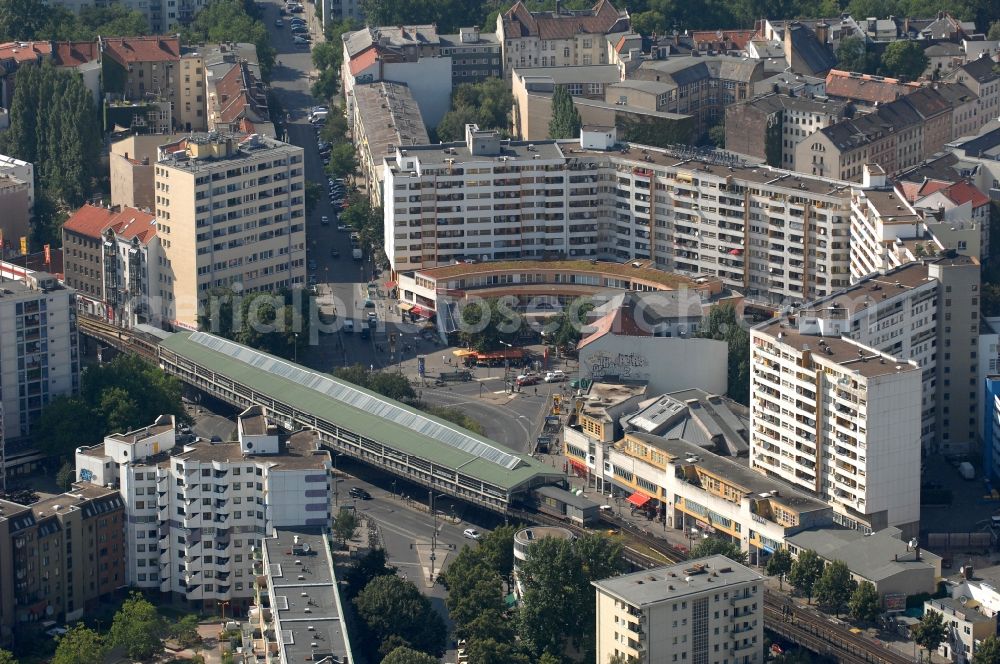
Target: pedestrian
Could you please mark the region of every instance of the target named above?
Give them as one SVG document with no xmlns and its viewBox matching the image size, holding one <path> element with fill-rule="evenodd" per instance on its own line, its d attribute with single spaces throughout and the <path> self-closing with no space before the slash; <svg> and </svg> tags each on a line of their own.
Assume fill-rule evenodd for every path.
<svg viewBox="0 0 1000 664">
<path fill-rule="evenodd" d="M 534 395 L 537 396 L 538 394 L 538 390 L 537 386 L 535 387 L 534 388 Z"/>
</svg>

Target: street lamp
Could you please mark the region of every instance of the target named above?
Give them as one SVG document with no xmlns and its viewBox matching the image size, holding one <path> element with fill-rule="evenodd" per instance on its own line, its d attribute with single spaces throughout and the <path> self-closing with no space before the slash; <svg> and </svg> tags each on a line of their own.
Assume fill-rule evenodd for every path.
<svg viewBox="0 0 1000 664">
<path fill-rule="evenodd" d="M 437 541 L 437 514 L 434 503 L 436 497 L 447 497 L 447 494 L 435 494 L 433 490 L 429 490 L 429 504 L 433 520 L 433 526 L 431 542 L 430 569 L 430 580 L 433 585 L 435 578 L 436 545 Z"/>
<path fill-rule="evenodd" d="M 509 374 L 509 362 L 510 364 L 509 352 L 505 354 L 505 371 L 504 375 L 506 379 Z M 513 349 L 513 345 L 502 341 L 499 342 L 505 346 L 509 349 Z"/>
<path fill-rule="evenodd" d="M 294 338 L 293 349 L 294 357 L 294 362 L 297 363 L 297 350 L 299 334 L 297 332 L 293 334 Z"/>
<path fill-rule="evenodd" d="M 396 480 L 392 480 L 392 496 L 394 500 L 396 496 Z"/>
</svg>

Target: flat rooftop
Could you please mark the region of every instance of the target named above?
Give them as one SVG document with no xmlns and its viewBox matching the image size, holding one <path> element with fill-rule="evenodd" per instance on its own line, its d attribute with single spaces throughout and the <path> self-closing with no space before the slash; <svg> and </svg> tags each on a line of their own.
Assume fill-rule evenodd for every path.
<svg viewBox="0 0 1000 664">
<path fill-rule="evenodd" d="M 786 537 L 787 542 L 801 549 L 811 549 L 827 561 L 842 560 L 855 573 L 874 583 L 909 570 L 932 568 L 936 573 L 940 572 L 940 556 L 924 550 L 920 550 L 920 561 L 916 560 L 915 552 L 909 549 L 907 543 L 898 538 L 900 530 L 890 528 L 867 535 L 860 531 L 840 528 L 817 528 L 803 531 Z"/>
<path fill-rule="evenodd" d="M 628 434 L 665 452 L 673 458 L 672 462 L 678 465 L 693 465 L 725 481 L 742 487 L 747 497 L 767 498 L 801 512 L 821 511 L 830 509 L 828 504 L 795 488 L 788 484 L 752 470 L 746 466 L 727 457 L 720 456 L 707 451 L 702 447 L 684 439 L 663 437 L 642 433 L 633 432 Z M 694 459 L 690 463 L 686 459 Z"/>
<path fill-rule="evenodd" d="M 339 426 L 379 442 L 393 449 L 511 491 L 523 485 L 563 479 L 565 475 L 534 459 L 448 422 L 326 374 L 312 371 L 287 361 L 203 332 L 178 332 L 161 342 L 162 349 L 256 391 L 269 395 L 277 401 L 315 418 L 325 426 Z"/>
<path fill-rule="evenodd" d="M 849 287 L 823 298 L 805 304 L 799 311 L 800 315 L 824 318 L 832 314 L 840 316 L 853 314 L 879 304 L 883 300 L 893 298 L 900 294 L 909 292 L 934 280 L 929 274 L 927 263 L 913 262 L 882 274 L 875 274 Z"/>
<path fill-rule="evenodd" d="M 922 221 L 920 216 L 912 212 L 908 202 L 893 190 L 865 190 L 864 194 L 872 206 L 882 218 L 883 223 L 912 223 Z"/>
<path fill-rule="evenodd" d="M 445 166 L 460 166 L 467 163 L 522 161 L 547 160 L 562 160 L 564 156 L 558 144 L 551 140 L 531 142 L 500 140 L 499 149 L 496 153 L 473 155 L 465 141 L 431 145 L 427 144 L 423 145 L 406 146 L 402 149 L 406 157 L 418 158 L 421 168 L 433 168 Z M 396 172 L 405 172 L 400 170 L 395 155 L 387 158 L 387 163 Z"/>
<path fill-rule="evenodd" d="M 928 600 L 932 606 L 944 610 L 962 618 L 967 622 L 974 623 L 994 622 L 996 618 L 992 616 L 987 616 L 972 606 L 967 606 L 961 603 L 958 599 L 951 597 L 946 597 Z"/>
<path fill-rule="evenodd" d="M 634 261 L 626 263 L 617 263 L 602 261 L 576 260 L 564 261 L 497 261 L 470 263 L 463 263 L 415 270 L 415 274 L 437 281 L 472 277 L 486 273 L 519 272 L 534 274 L 553 272 L 562 274 L 572 272 L 591 274 L 602 274 L 618 277 L 626 277 L 662 285 L 666 289 L 672 290 L 683 286 L 692 289 L 698 286 L 696 280 L 686 276 L 653 268 L 645 261 Z M 524 284 L 540 286 L 544 284 Z"/>
<path fill-rule="evenodd" d="M 118 441 L 130 444 L 135 444 L 143 440 L 171 431 L 174 427 L 173 423 L 160 423 L 161 417 L 156 424 L 150 425 L 143 428 L 125 433 L 113 433 L 106 436 L 107 439 Z"/>
<path fill-rule="evenodd" d="M 319 435 L 313 431 L 302 431 L 291 434 L 283 443 L 282 450 L 279 454 L 264 454 L 244 455 L 239 442 L 214 443 L 203 440 L 184 446 L 184 451 L 171 457 L 175 459 L 205 463 L 214 462 L 227 463 L 251 460 L 258 462 L 265 462 L 278 469 L 325 469 L 330 462 L 329 452 L 319 447 Z"/>
<path fill-rule="evenodd" d="M 909 371 L 920 371 L 919 367 L 909 363 L 905 360 L 893 357 L 844 338 L 800 333 L 796 327 L 785 323 L 782 319 L 773 319 L 752 329 L 767 334 L 777 343 L 792 347 L 798 352 L 805 350 L 811 351 L 814 358 L 820 362 L 836 364 L 869 378 Z"/>
<path fill-rule="evenodd" d="M 676 564 L 592 582 L 598 590 L 633 606 L 643 607 L 708 592 L 714 592 L 761 581 L 763 577 L 752 570 L 721 555 L 713 555 Z"/>
<path fill-rule="evenodd" d="M 395 146 L 426 145 L 430 140 L 419 108 L 408 86 L 398 83 L 380 81 L 374 83 L 355 86 L 353 93 L 369 151 L 376 164 L 380 165 L 385 157 L 392 156 Z"/>
<path fill-rule="evenodd" d="M 273 537 L 264 538 L 262 542 L 268 566 L 267 575 L 272 592 L 271 607 L 275 620 L 276 636 L 283 652 L 282 661 L 291 662 L 321 661 L 325 657 L 335 657 L 342 662 L 353 661 L 328 542 L 323 533 L 317 529 L 303 528 L 283 529 L 275 529 Z"/>
<path fill-rule="evenodd" d="M 630 399 L 644 396 L 647 390 L 647 383 L 641 383 L 630 384 L 618 383 L 592 382 L 588 390 L 582 408 L 582 412 L 592 418 L 610 420 L 608 410 Z"/>
</svg>

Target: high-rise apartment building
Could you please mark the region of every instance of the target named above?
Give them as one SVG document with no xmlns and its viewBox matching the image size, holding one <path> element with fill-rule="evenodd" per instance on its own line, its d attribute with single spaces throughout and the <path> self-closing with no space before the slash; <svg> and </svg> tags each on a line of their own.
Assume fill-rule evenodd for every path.
<svg viewBox="0 0 1000 664">
<path fill-rule="evenodd" d="M 125 586 L 125 508 L 120 495 L 115 490 L 78 482 L 71 491 L 26 506 L 0 499 L 0 644 L 9 645 L 19 624 L 32 621 L 53 620 L 68 622 L 81 619 L 86 608 L 94 606 L 98 600 Z"/>
<path fill-rule="evenodd" d="M 171 593 L 209 608 L 228 601 L 234 609 L 248 606 L 253 595 L 253 550 L 275 528 L 303 526 L 327 527 L 330 519 L 329 453 L 319 449 L 317 434 L 306 430 L 285 436 L 269 422 L 260 406 L 242 412 L 237 421 L 238 441 L 221 443 L 198 442 L 178 444 L 173 416 L 161 416 L 153 425 L 137 431 L 107 436 L 103 444 L 76 450 L 76 464 L 79 480 L 113 486 L 121 492 L 128 515 L 128 582 L 132 585 Z"/>
<path fill-rule="evenodd" d="M 803 314 L 782 319 L 775 319 L 751 330 L 751 398 L 750 457 L 752 469 L 780 478 L 822 497 L 834 507 L 834 521 L 853 529 L 878 531 L 888 526 L 899 527 L 907 538 L 918 534 L 921 448 L 921 369 L 915 361 L 884 353 L 820 327 L 814 317 Z"/>
<path fill-rule="evenodd" d="M 183 327 L 196 327 L 199 307 L 213 287 L 241 288 L 244 292 L 280 290 L 305 285 L 306 256 L 303 148 L 258 135 L 214 133 L 196 134 L 160 147 L 154 173 L 157 227 L 166 261 L 161 271 L 164 291 L 163 314 L 166 320 Z"/>
<path fill-rule="evenodd" d="M 708 664 L 756 664 L 763 661 L 764 595 L 763 576 L 721 554 L 593 582 L 596 589 L 596 664 L 609 664 L 615 656 L 624 656 L 627 660 L 646 663 L 675 661 Z"/>
<path fill-rule="evenodd" d="M 584 127 L 580 140 L 527 142 L 501 140 L 497 134 L 468 125 L 463 143 L 399 147 L 386 161 L 384 202 L 385 248 L 393 270 L 406 271 L 469 260 L 546 259 L 550 258 L 627 260 L 646 259 L 664 271 L 715 276 L 750 299 L 802 302 L 834 292 L 849 285 L 850 235 L 850 191 L 848 183 L 760 166 L 749 166 L 720 156 L 705 158 L 647 146 L 618 143 L 614 128 Z"/>
<path fill-rule="evenodd" d="M 79 390 L 79 365 L 75 291 L 61 286 L 53 275 L 41 272 L 28 274 L 24 282 L 6 281 L 0 283 L 0 395 L 3 401 L 6 440 L 27 436 L 40 411 L 55 397 L 72 394 Z"/>
</svg>

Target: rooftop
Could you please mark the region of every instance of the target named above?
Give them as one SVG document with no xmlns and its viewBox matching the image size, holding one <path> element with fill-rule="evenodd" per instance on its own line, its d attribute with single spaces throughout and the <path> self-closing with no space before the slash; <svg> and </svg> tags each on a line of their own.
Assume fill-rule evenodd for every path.
<svg viewBox="0 0 1000 664">
<path fill-rule="evenodd" d="M 278 528 L 272 535 L 261 540 L 268 565 L 267 576 L 271 592 L 271 608 L 275 618 L 276 636 L 282 650 L 282 661 L 292 662 L 321 661 L 326 657 L 336 657 L 338 661 L 345 662 L 353 660 L 327 537 L 317 529 L 302 528 L 292 529 Z"/>
<path fill-rule="evenodd" d="M 130 240 L 136 238 L 143 244 L 147 244 L 157 233 L 157 219 L 150 213 L 128 206 L 117 209 L 95 206 L 88 203 L 74 212 L 64 224 L 65 230 L 93 239 L 101 239 L 108 229 L 113 229 L 120 239 Z"/>
<path fill-rule="evenodd" d="M 289 154 L 303 151 L 302 148 L 265 136 L 237 132 L 218 131 L 192 133 L 177 141 L 158 147 L 158 162 L 163 166 L 191 172 L 197 172 L 215 167 L 221 163 L 230 168 L 239 166 L 241 161 L 248 161 L 266 156 L 275 156 L 279 153 Z"/>
<path fill-rule="evenodd" d="M 744 407 L 725 397 L 710 394 L 697 388 L 665 394 L 645 405 L 636 413 L 627 419 L 628 426 L 636 428 L 646 433 L 666 438 L 681 438 L 702 448 L 733 456 L 742 456 L 748 452 L 748 420 Z"/>
<path fill-rule="evenodd" d="M 840 315 L 844 313 L 851 315 L 876 305 L 883 300 L 895 297 L 936 280 L 929 276 L 928 264 L 921 262 L 911 262 L 882 274 L 874 274 L 851 286 L 825 297 L 805 304 L 799 311 L 802 316 L 816 315 L 821 317 L 831 314 Z"/>
<path fill-rule="evenodd" d="M 631 399 L 641 398 L 645 395 L 647 388 L 646 383 L 611 383 L 595 381 L 591 383 L 584 398 L 582 408 L 583 414 L 595 419 L 610 420 L 609 410 Z"/>
<path fill-rule="evenodd" d="M 870 104 L 879 103 L 888 103 L 915 90 L 915 85 L 905 84 L 897 79 L 849 72 L 833 69 L 828 72 L 826 79 L 826 94 L 830 97 L 837 97 L 866 102 Z"/>
<path fill-rule="evenodd" d="M 992 622 L 996 620 L 996 616 L 987 616 L 972 606 L 968 606 L 964 604 L 957 599 L 952 597 L 945 597 L 927 600 L 927 604 L 945 613 L 949 613 L 971 623 L 979 623 Z"/>
<path fill-rule="evenodd" d="M 808 494 L 782 481 L 757 472 L 730 458 L 707 451 L 703 447 L 685 439 L 656 436 L 644 433 L 631 432 L 627 435 L 667 453 L 671 458 L 670 463 L 680 466 L 691 465 L 719 479 L 742 489 L 744 497 L 767 498 L 801 513 L 826 510 L 831 508 L 825 501 Z"/>
<path fill-rule="evenodd" d="M 368 149 L 376 165 L 380 165 L 384 157 L 392 156 L 394 147 L 413 145 L 427 145 L 430 140 L 419 108 L 408 86 L 404 84 L 382 81 L 369 84 L 356 85 L 353 92 Z"/>
<path fill-rule="evenodd" d="M 870 189 L 863 192 L 872 208 L 877 212 L 884 222 L 893 222 L 912 223 L 920 220 L 920 216 L 914 213 L 907 201 L 892 189 Z"/>
<path fill-rule="evenodd" d="M 617 65 L 611 64 L 597 65 L 580 65 L 556 67 L 533 68 L 515 67 L 512 75 L 525 79 L 547 79 L 558 85 L 573 83 L 617 83 L 621 81 L 621 74 Z"/>
<path fill-rule="evenodd" d="M 815 360 L 822 364 L 833 364 L 838 365 L 849 371 L 855 372 L 868 379 L 902 372 L 919 371 L 919 367 L 914 363 L 885 354 L 846 338 L 800 333 L 797 328 L 781 319 L 773 319 L 754 328 L 754 331 L 766 334 L 778 343 L 792 348 L 797 353 L 810 352 Z"/>
<path fill-rule="evenodd" d="M 806 530 L 787 537 L 785 541 L 801 549 L 811 549 L 827 561 L 838 560 L 843 561 L 853 573 L 875 583 L 910 570 L 930 568 L 939 572 L 941 557 L 921 549 L 919 562 L 915 554 L 899 536 L 900 531 L 895 528 L 890 528 L 867 535 L 857 530 L 833 528 L 819 528 Z"/>
<path fill-rule="evenodd" d="M 502 15 L 503 32 L 507 39 L 535 36 L 543 40 L 564 39 L 571 39 L 577 34 L 602 34 L 625 31 L 629 24 L 627 12 L 623 15 L 607 0 L 599 0 L 591 9 L 581 10 L 562 10 L 558 12 L 532 12 L 519 0 L 514 6 Z"/>
<path fill-rule="evenodd" d="M 302 412 L 314 416 L 326 425 L 343 427 L 381 442 L 390 447 L 496 485 L 511 491 L 542 476 L 563 476 L 527 455 L 519 454 L 500 444 L 460 428 L 455 425 L 326 374 L 311 371 L 295 364 L 206 333 L 178 332 L 161 342 L 162 348 L 250 388 L 269 395 Z"/>
<path fill-rule="evenodd" d="M 697 288 L 697 284 L 693 279 L 683 275 L 661 271 L 641 262 L 638 267 L 634 263 L 616 263 L 601 261 L 575 260 L 564 261 L 498 261 L 478 263 L 459 263 L 451 265 L 420 269 L 415 272 L 423 277 L 439 281 L 451 279 L 468 278 L 483 273 L 522 272 L 534 274 L 548 272 L 556 272 L 563 274 L 573 272 L 589 274 L 596 273 L 629 278 L 661 286 L 665 289 L 690 288 Z"/>
<path fill-rule="evenodd" d="M 180 57 L 180 46 L 179 37 L 163 36 L 137 36 L 133 37 L 110 37 L 102 38 L 103 52 L 124 66 L 131 63 L 144 62 L 178 61 Z"/>
<path fill-rule="evenodd" d="M 721 555 L 714 555 L 684 562 L 593 582 L 598 591 L 640 608 L 693 595 L 761 582 L 763 578 L 760 574 Z"/>
<path fill-rule="evenodd" d="M 212 443 L 204 440 L 191 444 L 184 445 L 183 452 L 175 455 L 174 459 L 204 463 L 218 462 L 223 463 L 239 462 L 251 458 L 258 462 L 265 462 L 279 469 L 324 469 L 329 465 L 330 457 L 329 452 L 319 447 L 319 438 L 316 432 L 305 430 L 290 434 L 279 454 L 264 454 L 244 455 L 239 442 Z"/>
<path fill-rule="evenodd" d="M 41 41 L 23 42 L 15 41 L 0 44 L 0 61 L 13 61 L 17 64 L 40 61 L 44 57 L 52 55 L 52 44 L 48 41 Z"/>
<path fill-rule="evenodd" d="M 110 433 L 105 438 L 130 444 L 136 444 L 143 440 L 153 437 L 172 430 L 174 426 L 173 416 L 163 415 L 158 418 L 154 424 L 132 431 L 125 433 Z"/>
<path fill-rule="evenodd" d="M 614 335 L 648 337 L 653 336 L 652 328 L 643 321 L 637 321 L 635 317 L 637 304 L 639 300 L 634 291 L 627 291 L 616 306 L 612 308 L 586 328 L 587 333 L 578 343 L 577 349 L 579 350 L 610 333 Z"/>
<path fill-rule="evenodd" d="M 100 59 L 100 51 L 96 41 L 85 41 L 79 42 L 69 41 L 67 42 L 56 42 L 53 57 L 54 63 L 58 66 L 75 67 Z"/>
</svg>

